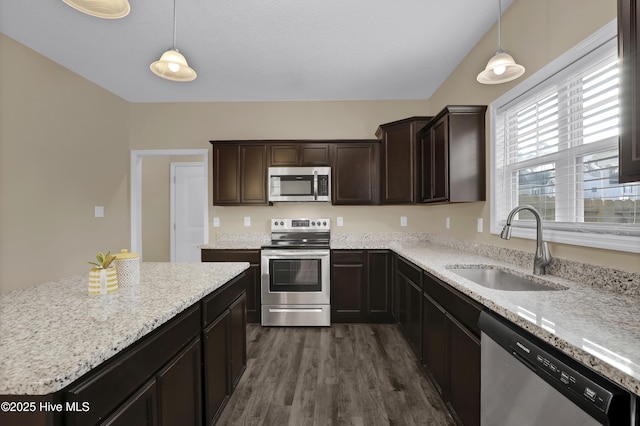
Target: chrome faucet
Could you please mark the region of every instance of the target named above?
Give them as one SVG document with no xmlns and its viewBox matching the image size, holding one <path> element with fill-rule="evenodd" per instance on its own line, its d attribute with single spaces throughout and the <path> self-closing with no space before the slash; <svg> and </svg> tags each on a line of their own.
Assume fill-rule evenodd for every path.
<svg viewBox="0 0 640 426">
<path fill-rule="evenodd" d="M 522 205 L 514 208 L 509 214 L 505 225 L 500 236 L 502 239 L 509 240 L 511 237 L 511 223 L 515 214 L 523 210 L 528 210 L 533 214 L 536 220 L 536 251 L 534 259 L 533 274 L 536 275 L 544 275 L 546 266 L 551 262 L 552 258 L 547 244 L 548 243 L 542 240 L 542 221 L 539 213 L 533 206 L 527 205 Z"/>
</svg>

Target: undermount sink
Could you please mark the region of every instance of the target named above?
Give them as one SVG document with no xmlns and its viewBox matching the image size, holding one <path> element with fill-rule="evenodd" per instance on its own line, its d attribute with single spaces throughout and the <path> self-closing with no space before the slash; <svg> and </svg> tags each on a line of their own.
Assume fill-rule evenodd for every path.
<svg viewBox="0 0 640 426">
<path fill-rule="evenodd" d="M 475 283 L 490 289 L 509 291 L 545 291 L 564 290 L 567 288 L 553 284 L 545 284 L 499 269 L 484 267 L 448 267 L 449 270 Z"/>
</svg>

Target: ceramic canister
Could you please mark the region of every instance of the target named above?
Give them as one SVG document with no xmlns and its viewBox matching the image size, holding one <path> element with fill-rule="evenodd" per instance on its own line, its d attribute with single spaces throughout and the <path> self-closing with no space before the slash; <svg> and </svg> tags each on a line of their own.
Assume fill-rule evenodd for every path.
<svg viewBox="0 0 640 426">
<path fill-rule="evenodd" d="M 112 267 L 108 268 L 91 268 L 89 275 L 89 279 L 88 294 L 106 294 L 116 292 L 119 286 L 118 285 L 117 272 L 115 268 Z"/>
<path fill-rule="evenodd" d="M 131 253 L 126 249 L 122 249 L 120 253 L 116 254 L 115 265 L 117 272 L 119 286 L 124 288 L 138 285 L 140 281 L 140 259 L 139 255 L 135 253 Z"/>
</svg>

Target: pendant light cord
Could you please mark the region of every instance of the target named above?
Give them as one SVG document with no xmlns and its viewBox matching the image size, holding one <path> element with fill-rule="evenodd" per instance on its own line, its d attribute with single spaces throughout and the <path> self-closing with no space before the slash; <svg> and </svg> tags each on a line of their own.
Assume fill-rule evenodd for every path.
<svg viewBox="0 0 640 426">
<path fill-rule="evenodd" d="M 176 0 L 174 0 L 173 15 L 173 50 L 177 50 L 176 47 Z"/>
<path fill-rule="evenodd" d="M 501 14 L 502 16 L 501 7 L 501 0 L 498 0 L 499 5 L 499 9 L 498 28 L 498 51 L 500 52 L 502 51 L 501 40 Z"/>
</svg>

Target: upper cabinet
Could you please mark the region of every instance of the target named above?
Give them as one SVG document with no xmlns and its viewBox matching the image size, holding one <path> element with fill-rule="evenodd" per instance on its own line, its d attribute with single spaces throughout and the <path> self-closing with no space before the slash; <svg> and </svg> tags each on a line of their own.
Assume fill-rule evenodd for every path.
<svg viewBox="0 0 640 426">
<path fill-rule="evenodd" d="M 269 144 L 268 149 L 269 166 L 330 166 L 330 143 L 299 142 L 292 143 L 290 142 L 274 142 Z"/>
<path fill-rule="evenodd" d="M 418 201 L 423 203 L 484 201 L 486 197 L 485 188 L 486 179 L 485 170 L 485 118 L 486 106 L 447 106 L 425 126 L 418 133 L 418 151 L 420 156 L 419 179 L 420 196 Z"/>
<path fill-rule="evenodd" d="M 417 132 L 430 121 L 432 117 L 412 117 L 380 125 L 376 133 L 381 142 L 381 204 L 404 204 L 418 202 L 419 194 L 418 178 L 419 174 L 419 162 L 420 154 L 417 139 Z"/>
<path fill-rule="evenodd" d="M 263 143 L 237 142 L 222 142 L 212 141 L 213 149 L 213 205 L 267 205 L 267 145 Z"/>
<path fill-rule="evenodd" d="M 379 186 L 379 147 L 380 143 L 376 140 L 360 142 L 339 142 L 332 145 L 332 203 L 343 205 L 367 205 L 378 204 Z"/>
<path fill-rule="evenodd" d="M 636 0 L 618 0 L 618 32 L 619 54 L 621 59 L 620 82 L 620 105 L 619 172 L 619 179 L 620 183 L 640 181 L 640 127 L 638 123 L 638 117 L 640 113 L 640 56 L 637 51 L 640 47 L 640 11 Z"/>
</svg>

